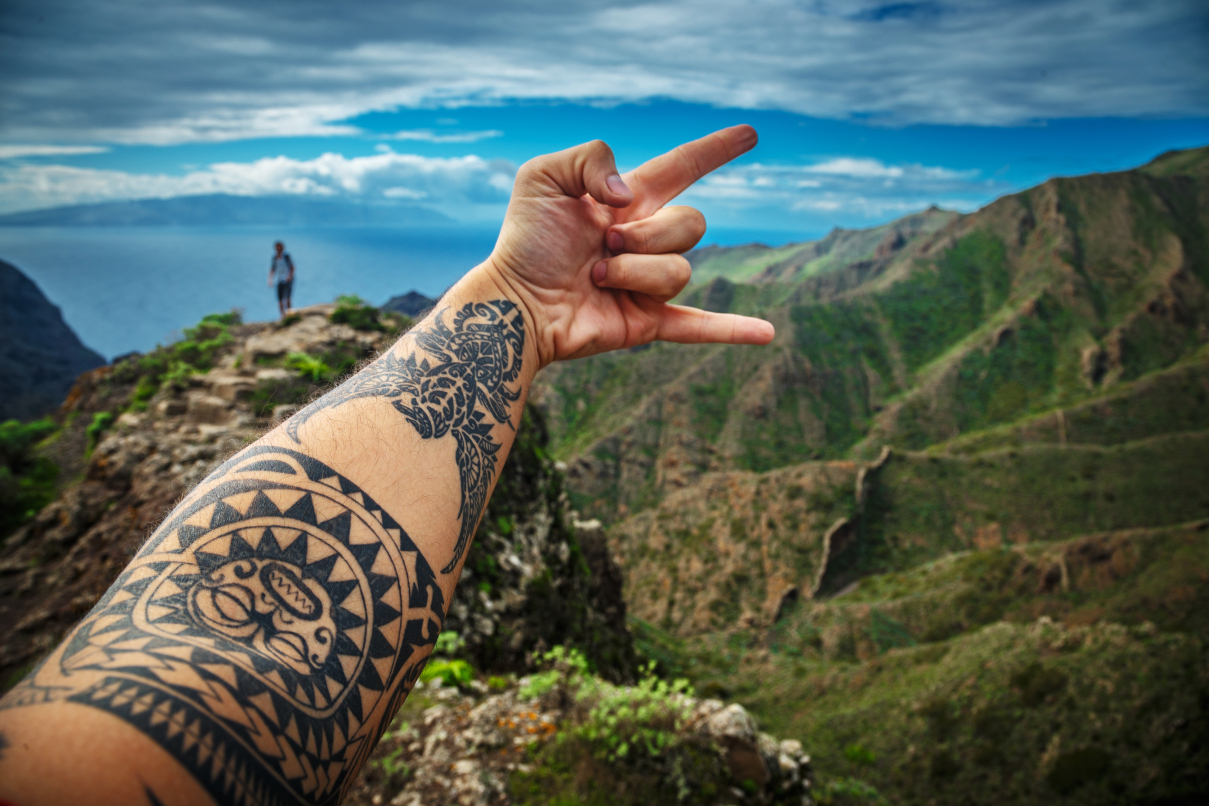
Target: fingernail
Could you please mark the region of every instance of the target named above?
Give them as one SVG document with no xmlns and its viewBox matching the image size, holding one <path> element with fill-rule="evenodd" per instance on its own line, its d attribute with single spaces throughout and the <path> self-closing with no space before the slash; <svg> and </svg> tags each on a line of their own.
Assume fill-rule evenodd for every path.
<svg viewBox="0 0 1209 806">
<path fill-rule="evenodd" d="M 595 264 L 592 270 L 592 277 L 594 282 L 598 284 L 602 283 L 604 281 L 607 271 L 607 261 L 601 260 Z"/>
<path fill-rule="evenodd" d="M 632 192 L 618 174 L 612 174 L 607 177 L 606 184 L 612 192 L 618 195 L 627 197 L 632 196 Z"/>
<path fill-rule="evenodd" d="M 624 237 L 618 232 L 614 231 L 610 231 L 607 236 L 607 244 L 609 249 L 614 252 L 621 252 L 624 248 L 625 244 Z"/>
</svg>

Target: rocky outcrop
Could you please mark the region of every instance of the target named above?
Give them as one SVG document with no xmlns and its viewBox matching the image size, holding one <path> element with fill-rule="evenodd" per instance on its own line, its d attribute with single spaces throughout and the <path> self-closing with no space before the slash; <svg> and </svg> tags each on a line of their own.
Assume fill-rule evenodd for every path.
<svg viewBox="0 0 1209 806">
<path fill-rule="evenodd" d="M 384 312 L 395 312 L 414 319 L 418 318 L 434 306 L 438 301 L 413 290 L 404 294 L 393 297 L 379 308 Z"/>
<path fill-rule="evenodd" d="M 56 445 L 74 447 L 75 456 L 55 458 L 80 480 L 9 537 L 0 550 L 0 679 L 8 679 L 37 660 L 99 597 L 171 506 L 225 457 L 257 438 L 265 428 L 282 420 L 325 386 L 327 378 L 386 347 L 393 336 L 379 331 L 361 331 L 329 321 L 334 306 L 322 305 L 300 310 L 284 324 L 223 324 L 217 318 L 194 330 L 196 344 L 181 343 L 85 374 L 75 386 L 60 411 L 64 425 Z M 445 627 L 460 634 L 463 654 L 481 669 L 523 671 L 534 654 L 557 644 L 578 647 L 610 678 L 625 679 L 635 667 L 620 589 L 620 576 L 597 529 L 576 530 L 565 511 L 561 475 L 545 455 L 546 434 L 538 414 L 527 411 L 468 560 L 462 586 Z M 181 356 L 197 355 L 207 371 L 181 372 Z M 314 363 L 298 364 L 297 353 L 305 353 Z"/>
<path fill-rule="evenodd" d="M 0 260 L 0 422 L 11 418 L 30 420 L 53 412 L 67 394 L 78 375 L 106 362 L 102 357 L 85 346 L 63 320 L 60 310 L 46 298 L 36 284 L 13 265 Z"/>
<path fill-rule="evenodd" d="M 665 752 L 653 757 L 638 747 L 620 756 L 603 751 L 609 740 L 591 739 L 593 720 L 608 709 L 605 701 L 635 696 L 634 687 L 613 687 L 582 679 L 565 679 L 539 696 L 532 695 L 533 679 L 499 682 L 507 689 L 494 692 L 478 680 L 461 688 L 442 687 L 439 679 L 418 685 L 347 800 L 348 806 L 419 806 L 436 803 L 481 806 L 529 802 L 534 781 L 543 789 L 539 802 L 562 802 L 557 795 L 573 793 L 586 782 L 560 772 L 571 758 L 593 769 L 597 791 L 610 791 L 614 803 L 800 804 L 810 804 L 813 779 L 810 758 L 797 740 L 778 740 L 760 730 L 743 706 L 673 692 L 646 705 L 665 734 Z M 638 729 L 622 724 L 619 734 Z"/>
</svg>

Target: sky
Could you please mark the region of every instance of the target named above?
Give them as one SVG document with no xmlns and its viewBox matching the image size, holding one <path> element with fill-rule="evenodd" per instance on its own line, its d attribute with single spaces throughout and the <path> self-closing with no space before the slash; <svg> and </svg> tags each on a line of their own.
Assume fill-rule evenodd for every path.
<svg viewBox="0 0 1209 806">
<path fill-rule="evenodd" d="M 934 204 L 965 212 L 1054 176 L 1132 168 L 1169 149 L 1209 144 L 1209 4 L 1199 0 L 980 0 L 933 2 L 659 0 L 613 3 L 554 0 L 419 3 L 294 0 L 0 0 L 0 212 L 127 199 L 217 193 L 262 196 L 289 194 L 367 204 L 429 206 L 460 222 L 493 227 L 502 217 L 515 172 L 526 159 L 598 137 L 612 145 L 622 170 L 716 128 L 746 121 L 762 135 L 756 150 L 705 179 L 681 198 L 703 210 L 712 227 L 822 233 L 834 226 L 870 226 Z"/>
</svg>

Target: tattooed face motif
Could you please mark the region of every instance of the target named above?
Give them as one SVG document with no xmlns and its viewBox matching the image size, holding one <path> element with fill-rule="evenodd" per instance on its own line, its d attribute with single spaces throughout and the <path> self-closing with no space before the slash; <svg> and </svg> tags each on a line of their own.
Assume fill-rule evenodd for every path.
<svg viewBox="0 0 1209 806">
<path fill-rule="evenodd" d="M 213 570 L 193 587 L 188 596 L 189 611 L 193 618 L 210 629 L 233 640 L 252 646 L 264 655 L 306 675 L 323 668 L 332 650 L 336 633 L 329 595 L 317 581 L 304 579 L 302 570 L 288 562 L 242 559 L 227 563 Z"/>
</svg>

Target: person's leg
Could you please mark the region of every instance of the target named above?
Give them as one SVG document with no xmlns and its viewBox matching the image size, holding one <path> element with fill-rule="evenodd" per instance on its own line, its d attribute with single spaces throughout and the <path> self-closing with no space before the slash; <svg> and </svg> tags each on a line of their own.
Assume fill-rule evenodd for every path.
<svg viewBox="0 0 1209 806">
<path fill-rule="evenodd" d="M 283 317 L 290 310 L 292 309 L 292 287 L 293 281 L 291 280 L 286 283 L 285 302 L 283 313 Z"/>
<path fill-rule="evenodd" d="M 277 294 L 280 314 L 281 318 L 286 317 L 288 293 L 288 285 L 284 283 L 277 283 Z"/>
</svg>

